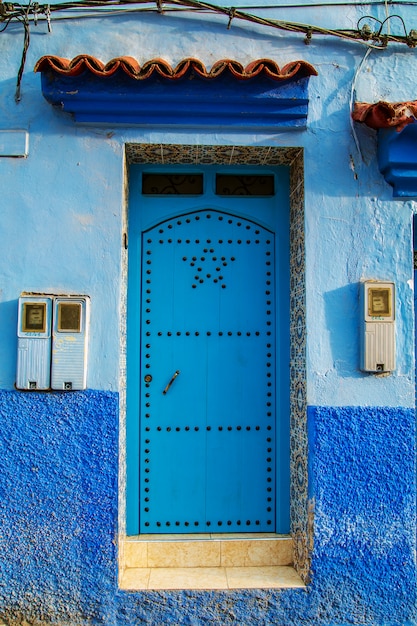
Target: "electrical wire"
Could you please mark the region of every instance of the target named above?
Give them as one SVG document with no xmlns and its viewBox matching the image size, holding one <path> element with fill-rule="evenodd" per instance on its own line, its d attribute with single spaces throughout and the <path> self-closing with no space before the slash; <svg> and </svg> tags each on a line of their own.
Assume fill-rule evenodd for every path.
<svg viewBox="0 0 417 626">
<path fill-rule="evenodd" d="M 48 31 L 51 32 L 51 15 L 64 12 L 77 11 L 77 16 L 61 16 L 56 19 L 78 19 L 98 15 L 108 17 L 121 13 L 146 12 L 156 12 L 161 13 L 185 11 L 223 15 L 228 19 L 227 29 L 231 28 L 233 20 L 239 20 L 288 32 L 305 34 L 304 43 L 310 44 L 313 36 L 331 36 L 359 43 L 370 49 L 385 49 L 389 42 L 402 43 L 413 49 L 417 46 L 417 31 L 411 30 L 408 35 L 403 18 L 398 15 L 389 15 L 382 21 L 368 15 L 360 18 L 355 29 L 331 29 L 303 23 L 269 18 L 243 11 L 236 7 L 226 7 L 210 3 L 205 0 L 155 0 L 155 5 L 148 0 L 75 0 L 58 4 L 39 5 L 36 1 L 33 5 L 32 0 L 26 5 L 14 3 L 4 3 L 0 0 L 0 22 L 6 22 L 0 32 L 4 32 L 14 20 L 24 25 L 24 42 L 20 67 L 18 73 L 15 99 L 18 103 L 22 97 L 20 87 L 30 40 L 30 22 L 37 24 L 40 15 L 44 15 L 48 25 Z M 404 35 L 391 35 L 390 22 L 394 17 L 401 21 Z M 374 32 L 367 22 L 361 29 L 359 24 L 366 19 L 379 26 Z M 379 0 L 388 10 L 387 1 L 391 6 L 390 0 Z M 410 0 L 402 0 L 401 4 L 416 4 Z M 343 6 L 358 6 L 354 3 L 343 3 Z M 320 3 L 313 6 L 330 6 L 326 3 Z M 386 25 L 389 32 L 382 32 Z M 285 5 L 289 7 L 302 5 Z M 332 3 L 338 6 L 342 3 Z M 376 4 L 376 2 L 362 4 Z"/>
<path fill-rule="evenodd" d="M 17 76 L 17 81 L 16 85 L 15 98 L 16 103 L 19 103 L 21 99 L 21 83 L 23 75 L 26 60 L 27 52 L 30 42 L 30 32 L 28 16 L 29 10 L 29 4 L 28 7 L 27 12 L 20 21 L 24 22 L 23 23 L 24 29 L 24 43 L 22 53 L 21 61 Z"/>
<path fill-rule="evenodd" d="M 355 127 L 352 116 L 356 85 L 357 79 L 369 55 L 373 51 L 370 46 L 366 51 L 355 72 L 351 87 L 350 99 L 349 103 L 350 113 L 350 122 L 351 130 L 356 148 L 361 159 L 363 162 L 363 156 L 361 148 L 358 139 Z"/>
<path fill-rule="evenodd" d="M 366 1 L 350 2 L 343 1 L 339 2 L 333 2 L 335 1 L 317 3 L 301 4 L 261 5 L 262 6 L 253 5 L 242 5 L 234 7 L 240 10 L 249 10 L 256 9 L 260 10 L 279 9 L 301 9 L 314 8 L 337 7 L 380 6 L 402 6 L 415 5 L 417 4 L 416 0 L 370 0 Z"/>
<path fill-rule="evenodd" d="M 387 19 L 389 17 L 388 0 L 385 0 L 385 13 Z M 388 21 L 387 30 L 388 34 L 390 34 L 390 24 Z"/>
<path fill-rule="evenodd" d="M 225 7 L 209 3 L 202 0 L 165 0 L 163 6 L 163 12 L 168 12 L 179 7 L 186 10 L 199 11 L 206 11 L 226 15 L 229 19 L 228 28 L 230 29 L 232 20 L 236 19 L 250 22 L 290 32 L 300 32 L 306 35 L 306 43 L 310 43 L 312 35 L 329 35 L 349 40 L 362 40 L 361 34 L 357 30 L 331 29 L 300 23 L 261 17 L 234 7 Z M 86 8 L 99 8 L 103 13 L 103 7 L 120 7 L 128 5 L 150 5 L 149 0 L 83 0 L 79 1 L 47 5 L 51 13 L 66 11 L 71 9 L 82 10 Z M 374 44 L 386 46 L 389 41 L 409 44 L 407 36 L 401 37 L 386 34 L 380 42 L 378 39 L 380 32 L 374 39 Z M 25 9 L 24 5 L 5 3 L 3 7 L 14 7 L 10 12 L 6 12 L 0 19 L 21 17 Z M 46 11 L 45 5 L 41 6 L 37 4 L 36 17 Z M 162 4 L 157 0 L 157 7 L 148 10 L 161 12 Z M 27 13 L 34 12 L 28 4 Z M 326 6 L 325 2 L 320 6 Z"/>
</svg>

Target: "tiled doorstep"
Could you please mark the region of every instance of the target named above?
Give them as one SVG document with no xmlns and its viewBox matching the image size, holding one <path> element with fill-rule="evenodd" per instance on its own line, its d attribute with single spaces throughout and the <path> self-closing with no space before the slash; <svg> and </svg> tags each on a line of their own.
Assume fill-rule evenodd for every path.
<svg viewBox="0 0 417 626">
<path fill-rule="evenodd" d="M 120 564 L 121 568 L 120 587 L 127 590 L 209 589 L 266 588 L 304 587 L 303 582 L 292 567 L 292 553 L 293 543 L 290 537 L 271 534 L 243 535 L 217 535 L 204 535 L 176 536 L 170 535 L 129 537 L 120 541 Z"/>
<path fill-rule="evenodd" d="M 291 566 L 264 566 L 262 567 L 219 567 L 151 568 L 128 568 L 124 570 L 120 583 L 121 588 L 127 590 L 162 590 L 191 589 L 195 590 L 212 589 L 274 588 L 303 588 L 304 584 L 299 576 Z"/>
<path fill-rule="evenodd" d="M 165 536 L 144 540 L 142 536 L 138 538 L 127 538 L 121 541 L 121 552 L 123 556 L 123 566 L 127 568 L 160 568 L 209 567 L 244 567 L 287 566 L 293 563 L 293 543 L 291 537 L 268 534 L 263 535 L 238 535 L 234 536 L 220 535 L 208 535 L 184 536 L 180 539 L 176 536 Z"/>
</svg>

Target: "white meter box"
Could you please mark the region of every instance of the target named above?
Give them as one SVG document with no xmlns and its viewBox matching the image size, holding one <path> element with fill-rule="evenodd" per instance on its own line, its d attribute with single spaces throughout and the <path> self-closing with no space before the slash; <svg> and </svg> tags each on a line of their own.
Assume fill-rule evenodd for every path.
<svg viewBox="0 0 417 626">
<path fill-rule="evenodd" d="M 50 388 L 51 333 L 52 307 L 53 298 L 40 296 L 26 296 L 19 298 L 18 319 L 18 327 L 17 332 L 18 338 L 17 371 L 16 388 L 30 390 L 45 390 Z"/>
<path fill-rule="evenodd" d="M 18 346 L 16 388 L 24 390 L 58 390 L 65 391 L 86 389 L 88 335 L 89 321 L 89 298 L 85 296 L 58 296 L 41 294 L 19 297 L 18 322 Z"/>
<path fill-rule="evenodd" d="M 85 389 L 86 385 L 89 306 L 89 299 L 85 297 L 58 297 L 54 298 L 52 340 L 51 389 L 65 391 Z"/>
<path fill-rule="evenodd" d="M 363 306 L 362 355 L 361 369 L 368 372 L 379 373 L 390 372 L 395 369 L 395 287 L 393 282 L 373 281 L 367 281 L 363 283 L 362 302 Z"/>
</svg>

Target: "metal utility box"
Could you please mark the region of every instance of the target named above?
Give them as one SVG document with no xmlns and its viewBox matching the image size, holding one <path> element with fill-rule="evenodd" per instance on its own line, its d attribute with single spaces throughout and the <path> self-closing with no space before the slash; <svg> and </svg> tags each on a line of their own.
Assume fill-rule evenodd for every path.
<svg viewBox="0 0 417 626">
<path fill-rule="evenodd" d="M 393 282 L 378 281 L 365 281 L 362 285 L 362 305 L 361 309 L 362 325 L 362 355 L 361 370 L 381 374 L 395 370 L 395 287 Z"/>
<path fill-rule="evenodd" d="M 17 365 L 16 388 L 24 390 L 45 390 L 50 388 L 51 333 L 52 315 L 52 306 L 53 298 L 46 296 L 23 296 L 19 298 L 18 311 L 18 327 L 17 331 L 18 339 Z"/>
<path fill-rule="evenodd" d="M 54 298 L 53 309 L 51 380 L 51 386 L 53 390 L 59 390 L 68 391 L 86 389 L 88 336 L 89 314 L 89 298 L 85 296 L 72 296 L 64 297 L 58 296 Z"/>
</svg>

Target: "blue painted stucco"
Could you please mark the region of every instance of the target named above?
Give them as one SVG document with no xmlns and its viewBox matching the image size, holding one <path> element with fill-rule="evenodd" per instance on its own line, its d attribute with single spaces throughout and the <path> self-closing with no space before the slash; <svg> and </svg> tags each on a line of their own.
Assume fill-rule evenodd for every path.
<svg viewBox="0 0 417 626">
<path fill-rule="evenodd" d="M 103 80 L 92 76 L 82 77 L 63 77 L 51 71 L 42 72 L 42 94 L 52 105 L 61 106 L 74 115 L 75 121 L 84 123 L 129 124 L 158 127 L 169 127 L 181 120 L 183 128 L 201 127 L 203 119 L 206 127 L 258 130 L 284 128 L 305 128 L 308 109 L 307 87 L 308 78 L 278 82 L 261 76 L 243 83 L 229 75 L 219 77 L 213 82 L 188 72 L 188 76 L 177 81 L 153 77 L 143 81 L 129 78 L 119 72 L 103 84 Z"/>
<path fill-rule="evenodd" d="M 328 612 L 323 624 L 339 623 L 333 613 L 335 606 L 330 597 L 338 590 L 346 594 L 341 623 L 397 624 L 414 624 L 416 619 L 415 524 L 415 412 L 409 409 L 376 407 L 369 408 L 349 407 L 309 407 L 308 414 L 311 477 L 310 494 L 315 503 L 314 526 L 313 589 L 315 580 L 328 600 Z"/>
<path fill-rule="evenodd" d="M 117 588 L 118 394 L 108 392 L 88 391 L 66 394 L 0 392 L 0 455 L 3 463 L 0 478 L 0 617 L 8 625 L 34 624 L 127 626 L 133 624 L 263 624 L 331 626 L 353 624 L 409 626 L 416 623 L 414 456 L 414 411 L 402 408 L 310 407 L 308 412 L 310 456 L 310 497 L 314 505 L 314 545 L 311 583 L 303 590 L 240 590 L 232 592 L 125 592 Z"/>
<path fill-rule="evenodd" d="M 393 186 L 393 193 L 395 197 L 414 198 L 417 196 L 416 160 L 414 147 L 417 128 L 416 124 L 411 124 L 403 128 L 399 133 L 398 129 L 382 129 L 378 131 L 378 159 L 380 171 L 388 182 Z"/>
<path fill-rule="evenodd" d="M 110 392 L 75 392 L 71 394 L 50 394 L 3 392 L 0 396 L 1 446 L 3 462 L 0 480 L 1 542 L 1 572 L 0 577 L 1 613 L 4 621 L 20 624 L 26 619 L 65 621 L 76 624 L 76 619 L 85 620 L 106 608 L 116 585 L 117 494 L 118 395 Z"/>
</svg>

